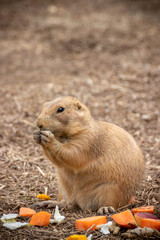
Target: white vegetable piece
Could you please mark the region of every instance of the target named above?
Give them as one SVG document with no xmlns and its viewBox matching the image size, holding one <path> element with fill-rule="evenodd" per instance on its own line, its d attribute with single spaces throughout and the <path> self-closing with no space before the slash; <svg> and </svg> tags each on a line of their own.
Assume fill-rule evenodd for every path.
<svg viewBox="0 0 160 240">
<path fill-rule="evenodd" d="M 93 235 L 94 234 L 90 234 L 87 238 L 89 240 L 91 240 Z"/>
<path fill-rule="evenodd" d="M 19 214 L 3 214 L 1 218 L 1 220 L 7 220 L 16 218 L 18 215 Z"/>
<path fill-rule="evenodd" d="M 105 224 L 97 225 L 97 227 L 95 228 L 100 229 L 100 231 L 104 234 L 109 234 L 110 233 L 109 228 L 112 224 L 112 221 L 109 221 L 109 222 Z"/>
<path fill-rule="evenodd" d="M 4 223 L 3 226 L 11 230 L 14 230 L 23 226 L 27 225 L 28 223 L 14 222 L 10 223 Z"/>
<path fill-rule="evenodd" d="M 54 217 L 54 219 L 50 219 L 50 223 L 59 223 L 63 222 L 63 221 L 65 218 L 65 216 L 63 216 L 60 214 L 58 206 L 56 205 Z"/>
</svg>

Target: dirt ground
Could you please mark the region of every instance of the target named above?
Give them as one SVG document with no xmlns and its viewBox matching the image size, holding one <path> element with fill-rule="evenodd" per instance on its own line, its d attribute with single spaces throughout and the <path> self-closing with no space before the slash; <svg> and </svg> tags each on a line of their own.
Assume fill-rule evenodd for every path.
<svg viewBox="0 0 160 240">
<path fill-rule="evenodd" d="M 93 116 L 97 119 L 112 122 L 124 128 L 134 136 L 141 148 L 146 160 L 146 172 L 140 188 L 137 192 L 135 206 L 154 205 L 156 214 L 160 217 L 160 207 L 157 200 L 157 194 L 160 190 L 160 118 L 159 114 L 160 104 L 160 2 L 155 0 L 149 1 L 137 0 L 133 1 L 127 0 L 60 0 L 47 0 L 43 1 L 33 0 L 0 0 L 0 117 L 0 216 L 4 213 L 18 213 L 20 206 L 32 207 L 36 201 L 36 195 L 47 191 L 52 199 L 56 199 L 56 183 L 53 166 L 44 155 L 39 145 L 34 142 L 32 135 L 34 124 L 44 102 L 63 95 L 74 95 L 88 105 Z M 43 228 L 35 227 L 23 228 L 13 231 L 8 230 L 0 225 L 0 239 L 21 239 L 65 239 L 70 235 L 78 232 L 74 228 L 75 219 L 96 214 L 88 210 L 84 212 L 80 211 L 74 212 L 62 209 L 61 213 L 67 217 L 62 225 L 51 225 Z M 116 237 L 111 234 L 106 236 L 97 231 L 93 231 L 93 239 L 121 239 L 121 234 L 124 230 Z M 149 239 L 160 239 L 157 235 Z"/>
</svg>

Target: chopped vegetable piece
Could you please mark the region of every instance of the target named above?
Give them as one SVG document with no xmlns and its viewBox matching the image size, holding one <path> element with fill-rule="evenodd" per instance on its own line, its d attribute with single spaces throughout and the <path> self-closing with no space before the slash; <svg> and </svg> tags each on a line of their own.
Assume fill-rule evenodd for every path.
<svg viewBox="0 0 160 240">
<path fill-rule="evenodd" d="M 151 219 L 147 218 L 149 219 L 145 218 L 147 219 L 142 219 L 141 223 L 141 227 L 144 228 L 144 227 L 153 228 L 159 230 L 160 230 L 160 219 L 156 220 L 158 219 Z"/>
<path fill-rule="evenodd" d="M 54 217 L 54 219 L 50 219 L 50 223 L 62 223 L 64 221 L 65 217 L 66 216 L 63 216 L 60 214 L 58 206 L 56 205 Z"/>
<path fill-rule="evenodd" d="M 140 213 L 135 213 L 134 216 L 138 226 L 141 227 L 141 223 L 142 219 L 147 219 L 145 218 L 154 219 L 158 219 L 158 217 L 153 214 L 149 213 L 142 212 Z"/>
<path fill-rule="evenodd" d="M 73 235 L 69 236 L 66 240 L 87 240 L 87 237 L 84 235 Z"/>
<path fill-rule="evenodd" d="M 59 223 L 64 222 L 62 221 L 66 218 L 60 214 L 58 206 L 56 205 L 54 217 L 55 222 Z"/>
<path fill-rule="evenodd" d="M 50 196 L 49 196 L 45 194 L 41 194 L 37 195 L 37 198 L 44 200 L 50 200 Z"/>
<path fill-rule="evenodd" d="M 51 214 L 45 211 L 41 211 L 43 212 L 39 212 L 34 215 L 33 216 L 30 221 L 31 226 L 32 225 L 41 226 L 48 226 L 50 220 Z"/>
<path fill-rule="evenodd" d="M 18 217 L 18 214 L 3 214 L 1 218 L 2 222 L 4 220 L 5 221 L 10 219 L 14 219 L 14 218 Z"/>
<path fill-rule="evenodd" d="M 90 234 L 87 238 L 88 240 L 92 240 L 92 238 L 93 234 Z"/>
<path fill-rule="evenodd" d="M 128 210 L 112 215 L 111 217 L 116 223 L 123 227 L 128 228 L 133 228 L 137 226 L 136 222 L 130 210 Z"/>
<path fill-rule="evenodd" d="M 19 216 L 24 217 L 28 217 L 29 218 L 33 216 L 35 214 L 36 214 L 35 210 L 34 210 L 30 208 L 21 207 L 19 212 Z"/>
<path fill-rule="evenodd" d="M 18 222 L 14 221 L 16 222 L 8 223 L 4 223 L 3 226 L 11 230 L 14 230 L 21 227 L 28 225 L 28 223 L 24 223 Z"/>
<path fill-rule="evenodd" d="M 141 207 L 133 208 L 132 211 L 134 214 L 137 213 L 143 212 L 152 213 L 153 215 L 154 211 L 154 206 L 143 206 L 145 207 Z"/>
<path fill-rule="evenodd" d="M 96 229 L 99 229 L 100 227 L 100 231 L 104 234 L 109 234 L 110 233 L 109 228 L 111 227 L 112 223 L 112 221 L 109 221 L 109 222 L 105 224 L 97 225 Z"/>
<path fill-rule="evenodd" d="M 108 223 L 107 222 L 106 216 L 94 216 L 92 217 L 84 218 L 76 220 L 76 221 L 75 225 L 76 229 L 85 230 L 83 229 L 88 229 L 93 226 L 93 228 L 91 230 L 97 229 L 96 228 L 97 225 Z"/>
</svg>

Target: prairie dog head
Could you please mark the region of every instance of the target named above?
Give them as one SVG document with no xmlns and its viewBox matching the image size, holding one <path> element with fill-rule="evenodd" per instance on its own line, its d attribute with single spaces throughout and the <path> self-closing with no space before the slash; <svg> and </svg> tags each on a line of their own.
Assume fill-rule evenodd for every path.
<svg viewBox="0 0 160 240">
<path fill-rule="evenodd" d="M 74 135 L 78 134 L 87 128 L 90 124 L 92 118 L 89 111 L 87 107 L 77 99 L 73 97 L 68 96 L 66 97 L 60 97 L 55 99 L 55 100 L 48 102 L 45 103 L 42 108 L 42 111 L 36 122 L 37 126 L 38 127 L 42 130 L 48 130 L 52 132 L 55 136 L 60 137 L 70 137 Z"/>
</svg>

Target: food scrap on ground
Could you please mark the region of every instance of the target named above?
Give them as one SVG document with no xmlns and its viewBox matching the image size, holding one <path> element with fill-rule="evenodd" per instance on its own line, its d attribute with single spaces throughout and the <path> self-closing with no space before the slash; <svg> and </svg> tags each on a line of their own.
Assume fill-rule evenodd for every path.
<svg viewBox="0 0 160 240">
<path fill-rule="evenodd" d="M 41 194 L 37 195 L 37 199 L 38 198 L 42 200 L 50 200 L 51 199 L 50 196 L 49 196 L 45 194 Z"/>
<path fill-rule="evenodd" d="M 1 218 L 2 221 L 6 221 L 12 219 L 16 219 L 14 218 L 18 217 L 18 214 L 12 214 L 14 213 L 10 214 L 3 214 Z"/>
<path fill-rule="evenodd" d="M 88 240 L 86 236 L 84 235 L 73 235 L 69 236 L 66 240 Z"/>
<path fill-rule="evenodd" d="M 77 235 L 72 235 L 67 238 L 66 240 L 91 240 L 93 235 L 91 233 L 88 237 L 85 235 L 79 235 L 75 234 Z"/>
<path fill-rule="evenodd" d="M 137 226 L 141 227 L 142 219 L 146 218 L 145 219 L 147 218 L 152 219 L 157 219 L 159 218 L 155 215 L 150 213 L 142 212 L 138 212 L 140 213 L 136 213 L 135 212 L 134 217 L 137 223 Z"/>
<path fill-rule="evenodd" d="M 11 230 L 15 230 L 24 226 L 28 225 L 28 223 L 22 222 L 18 222 L 14 221 L 16 222 L 11 222 L 9 223 L 7 222 L 3 224 L 3 226 Z"/>
<path fill-rule="evenodd" d="M 14 230 L 23 226 L 28 225 L 28 223 L 26 223 L 18 222 L 14 219 L 18 217 L 18 214 L 3 214 L 1 218 L 1 220 L 3 223 L 3 225 L 2 226 L 7 228 L 11 230 Z"/>
<path fill-rule="evenodd" d="M 27 217 L 29 218 L 32 217 L 35 213 L 36 215 L 36 211 L 30 208 L 21 207 L 19 211 L 19 216 L 23 217 Z"/>
<path fill-rule="evenodd" d="M 128 210 L 112 215 L 111 217 L 116 223 L 123 227 L 128 228 L 133 228 L 137 226 L 136 222 L 133 215 L 132 214 L 130 210 Z"/>
<path fill-rule="evenodd" d="M 3 226 L 9 228 L 7 229 L 13 230 L 29 224 L 32 225 L 44 227 L 42 226 L 48 226 L 50 222 L 51 223 L 62 223 L 65 217 L 61 215 L 59 211 L 58 206 L 56 206 L 55 210 L 54 219 L 51 219 L 51 214 L 45 211 L 43 211 L 36 213 L 36 211 L 30 208 L 21 207 L 19 211 L 19 215 L 17 214 L 3 214 L 1 218 L 2 223 L 3 221 Z M 16 222 L 15 218 L 19 217 L 26 217 L 31 218 L 29 223 L 17 222 Z"/>
<path fill-rule="evenodd" d="M 42 212 L 39 212 L 34 215 L 33 216 L 30 221 L 29 224 L 39 226 L 48 226 L 50 221 L 51 215 L 51 214 L 45 211 L 40 211 Z"/>
<path fill-rule="evenodd" d="M 140 207 L 134 208 L 132 210 L 133 214 L 138 213 L 144 212 L 151 213 L 153 214 L 154 212 L 154 206 L 144 206 Z"/>
<path fill-rule="evenodd" d="M 100 230 L 104 235 L 105 233 L 105 235 L 110 233 L 109 229 L 112 225 L 112 221 L 110 221 L 105 224 L 98 225 L 97 224 L 96 229 L 100 229 Z"/>
<path fill-rule="evenodd" d="M 98 225 L 107 223 L 107 221 L 106 216 L 95 216 L 86 218 L 78 219 L 77 218 L 75 225 L 76 229 L 82 230 L 91 228 L 92 226 L 92 230 L 95 230 L 97 226 Z"/>
<path fill-rule="evenodd" d="M 149 237 L 153 235 L 160 237 L 160 219 L 155 215 L 149 212 L 143 212 L 142 210 L 146 209 L 150 211 L 150 207 L 145 206 L 139 208 L 141 212 L 132 211 L 128 209 L 125 211 L 120 212 L 110 216 L 114 221 L 107 221 L 106 216 L 94 216 L 75 220 L 75 229 L 82 231 L 86 230 L 86 233 L 91 231 L 93 232 L 98 231 L 102 234 L 112 234 L 115 236 L 120 235 L 122 238 L 127 239 L 125 238 L 132 239 L 138 237 L 136 236 L 143 237 Z M 1 217 L 1 221 L 4 222 L 2 226 L 10 230 L 14 230 L 20 228 L 24 226 L 28 226 L 32 225 L 44 227 L 49 225 L 49 223 L 58 223 L 58 224 L 63 222 L 65 217 L 60 214 L 58 206 L 56 206 L 55 209 L 54 217 L 55 218 L 51 219 L 51 214 L 45 211 L 43 211 L 36 213 L 33 209 L 21 207 L 19 211 L 19 215 L 17 214 L 5 214 Z M 81 234 L 76 234 L 68 237 L 66 240 L 92 240 L 92 233 L 88 236 Z M 25 217 L 31 217 L 31 218 L 29 223 L 25 222 L 17 222 L 14 218 L 21 217 Z M 126 229 L 126 232 L 121 232 L 121 229 Z M 135 212 L 133 216 L 132 212 Z"/>
<path fill-rule="evenodd" d="M 65 217 L 66 216 L 63 216 L 60 214 L 58 206 L 56 204 L 55 210 L 54 219 L 50 219 L 50 223 L 62 223 L 64 221 Z"/>
<path fill-rule="evenodd" d="M 160 219 L 155 219 L 143 218 L 141 221 L 141 226 L 142 228 L 147 227 L 148 228 L 152 228 L 156 229 L 160 231 Z"/>
</svg>

